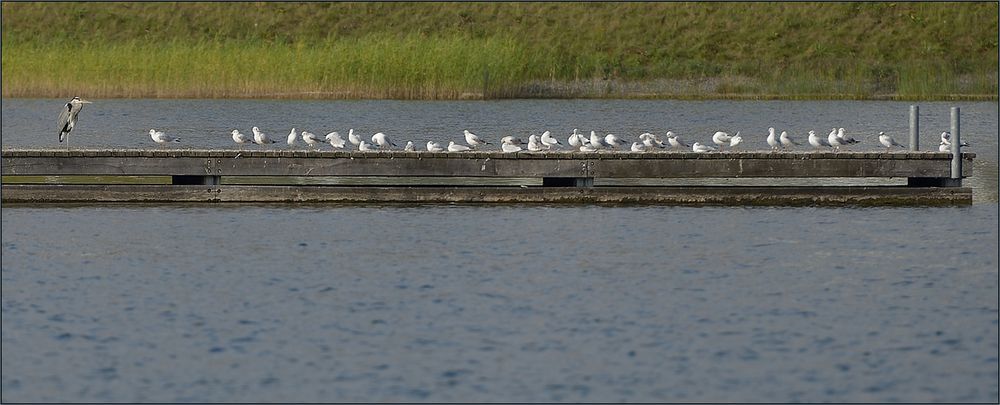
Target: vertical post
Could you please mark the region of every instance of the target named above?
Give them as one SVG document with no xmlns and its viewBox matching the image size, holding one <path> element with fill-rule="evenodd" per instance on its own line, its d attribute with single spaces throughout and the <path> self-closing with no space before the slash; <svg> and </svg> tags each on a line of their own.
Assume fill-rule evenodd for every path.
<svg viewBox="0 0 1000 405">
<path fill-rule="evenodd" d="M 916 105 L 910 105 L 909 126 L 910 130 L 909 143 L 909 151 L 919 151 L 919 107 Z"/>
<path fill-rule="evenodd" d="M 961 146 L 960 129 L 960 107 L 951 107 L 951 146 L 952 152 L 951 179 L 959 179 L 956 181 L 960 184 L 962 176 Z"/>
</svg>

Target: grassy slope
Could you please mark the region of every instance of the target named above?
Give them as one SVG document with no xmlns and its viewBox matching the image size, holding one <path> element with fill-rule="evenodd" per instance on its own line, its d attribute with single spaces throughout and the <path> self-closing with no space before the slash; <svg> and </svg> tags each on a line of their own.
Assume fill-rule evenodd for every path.
<svg viewBox="0 0 1000 405">
<path fill-rule="evenodd" d="M 317 3 L 3 3 L 3 96 L 89 94 L 96 96 L 270 96 L 310 94 L 322 97 L 450 98 L 485 92 L 492 96 L 613 95 L 644 93 L 658 96 L 776 95 L 792 97 L 867 97 L 884 94 L 912 97 L 941 97 L 953 94 L 997 95 L 997 3 Z M 65 60 L 82 60 L 79 67 L 67 67 Z"/>
</svg>

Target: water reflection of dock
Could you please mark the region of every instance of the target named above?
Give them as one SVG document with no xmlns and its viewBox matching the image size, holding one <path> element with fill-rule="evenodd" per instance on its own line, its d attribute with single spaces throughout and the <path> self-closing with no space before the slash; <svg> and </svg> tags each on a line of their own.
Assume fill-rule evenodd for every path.
<svg viewBox="0 0 1000 405">
<path fill-rule="evenodd" d="M 580 153 L 558 152 L 536 153 L 464 152 L 460 153 L 257 150 L 49 150 L 7 149 L 2 151 L 3 202 L 192 202 L 206 201 L 257 202 L 430 203 L 595 203 L 785 205 L 820 204 L 904 205 L 911 204 L 971 204 L 973 192 L 952 175 L 952 154 L 936 152 L 734 152 Z M 961 177 L 971 177 L 974 154 L 964 153 Z"/>
</svg>

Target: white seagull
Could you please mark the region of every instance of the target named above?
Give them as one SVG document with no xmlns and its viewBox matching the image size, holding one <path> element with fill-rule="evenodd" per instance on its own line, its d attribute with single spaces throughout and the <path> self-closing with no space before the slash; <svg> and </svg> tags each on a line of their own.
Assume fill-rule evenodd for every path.
<svg viewBox="0 0 1000 405">
<path fill-rule="evenodd" d="M 572 147 L 578 149 L 585 144 L 582 135 L 578 133 L 578 129 L 574 129 L 572 135 L 568 139 L 568 144 Z"/>
<path fill-rule="evenodd" d="M 430 152 L 441 152 L 445 150 L 446 149 L 439 144 L 432 141 L 428 141 L 426 145 L 426 149 Z"/>
<path fill-rule="evenodd" d="M 356 146 L 360 145 L 361 141 L 361 139 L 358 135 L 354 133 L 354 129 L 352 128 L 350 129 L 349 130 L 348 137 L 348 141 L 354 145 Z"/>
<path fill-rule="evenodd" d="M 407 143 L 404 148 L 404 151 L 408 152 L 412 152 L 415 151 L 415 147 L 412 141 L 407 141 Z"/>
<path fill-rule="evenodd" d="M 545 149 L 550 149 L 557 145 L 562 146 L 560 141 L 554 137 L 552 137 L 550 131 L 545 131 L 540 138 L 541 143 L 547 148 Z"/>
<path fill-rule="evenodd" d="M 377 150 L 378 149 L 374 145 L 370 144 L 363 140 L 361 140 L 361 142 L 358 146 L 359 150 L 364 152 L 373 151 Z"/>
<path fill-rule="evenodd" d="M 293 127 L 287 137 L 287 142 L 286 140 L 287 145 L 291 146 L 295 144 L 297 136 L 296 131 L 297 130 Z"/>
<path fill-rule="evenodd" d="M 645 152 L 646 150 L 646 146 L 642 143 L 637 142 L 633 142 L 631 146 L 631 151 L 634 152 Z"/>
<path fill-rule="evenodd" d="M 837 136 L 836 130 L 835 130 L 829 134 L 827 141 L 829 145 L 833 147 L 839 152 L 840 147 L 846 145 L 845 141 Z"/>
<path fill-rule="evenodd" d="M 453 152 L 460 152 L 469 151 L 472 149 L 468 146 L 462 145 L 461 144 L 457 144 L 453 141 L 449 141 L 448 150 L 448 151 Z"/>
<path fill-rule="evenodd" d="M 159 144 L 164 144 L 170 142 L 180 142 L 180 138 L 175 137 L 166 135 L 161 131 L 157 131 L 154 129 L 150 129 L 149 133 L 153 141 Z"/>
<path fill-rule="evenodd" d="M 247 135 L 243 134 L 236 129 L 234 129 L 231 134 L 232 134 L 232 138 L 234 142 L 240 145 L 247 144 L 245 143 L 251 142 L 251 141 Z"/>
<path fill-rule="evenodd" d="M 713 142 L 720 147 L 726 145 L 731 141 L 731 137 L 727 132 L 717 131 L 712 138 Z"/>
<path fill-rule="evenodd" d="M 311 147 L 314 147 L 322 142 L 318 138 L 315 134 L 306 131 L 302 131 L 301 134 L 302 139 Z"/>
<path fill-rule="evenodd" d="M 879 142 L 889 150 L 893 146 L 897 146 L 904 149 L 904 145 L 900 144 L 890 135 L 888 135 L 883 132 L 879 132 Z"/>
<path fill-rule="evenodd" d="M 326 141 L 334 148 L 343 149 L 346 145 L 346 141 L 340 136 L 338 132 L 334 131 L 335 132 L 328 133 L 325 137 Z"/>
<path fill-rule="evenodd" d="M 668 138 L 668 143 L 674 148 L 682 147 L 686 148 L 691 146 L 684 142 L 679 136 L 675 135 L 672 131 L 669 131 L 665 134 Z"/>
<path fill-rule="evenodd" d="M 787 132 L 783 130 L 779 138 L 780 141 L 782 146 L 783 147 L 787 148 L 793 145 L 797 146 L 801 145 L 793 139 L 789 137 Z"/>
<path fill-rule="evenodd" d="M 491 143 L 480 138 L 475 134 L 468 130 L 464 130 L 465 139 L 467 144 L 471 147 L 476 148 L 480 146 L 485 144 L 487 145 L 491 144 Z"/>
<path fill-rule="evenodd" d="M 842 143 L 849 144 L 859 143 L 861 141 L 859 141 L 854 138 L 850 136 L 846 136 L 845 133 L 845 129 L 843 128 L 839 128 L 838 131 L 837 137 L 841 139 Z"/>
<path fill-rule="evenodd" d="M 692 146 L 693 153 L 694 152 L 700 153 L 714 151 L 718 150 L 718 148 L 707 145 L 703 145 L 697 142 L 694 142 Z"/>
<path fill-rule="evenodd" d="M 814 148 L 819 149 L 823 147 L 831 147 L 832 145 L 826 140 L 816 135 L 814 130 L 810 130 L 809 133 L 808 141 Z"/>
<path fill-rule="evenodd" d="M 268 138 L 264 133 L 260 131 L 258 127 L 252 127 L 252 131 L 254 138 L 254 142 L 259 145 L 266 144 L 271 144 L 277 142 Z"/>
<path fill-rule="evenodd" d="M 503 138 L 501 146 L 502 151 L 510 153 L 513 152 L 518 152 L 523 150 L 519 145 L 515 143 L 516 139 L 510 136 Z"/>
<path fill-rule="evenodd" d="M 743 139 L 740 135 L 740 134 L 739 130 L 737 133 L 730 138 L 730 142 L 729 144 L 730 148 L 734 148 L 738 145 L 742 143 Z"/>
<path fill-rule="evenodd" d="M 601 137 L 597 136 L 595 131 L 592 130 L 589 138 L 590 142 L 590 146 L 595 149 L 602 149 L 606 147 Z"/>
<path fill-rule="evenodd" d="M 658 146 L 657 145 L 651 133 L 644 133 L 639 136 L 639 140 L 644 150 L 651 149 Z M 662 144 L 658 147 L 662 148 Z"/>
<path fill-rule="evenodd" d="M 951 136 L 950 132 L 946 131 L 941 133 L 941 142 L 945 144 L 950 146 L 951 145 L 951 141 L 950 140 Z M 963 140 L 961 143 L 961 146 L 964 147 L 970 146 L 971 145 L 967 142 Z"/>
<path fill-rule="evenodd" d="M 781 145 L 781 141 L 777 138 L 774 127 L 771 127 L 768 129 L 769 133 L 766 140 L 772 151 L 778 150 Z"/>
<path fill-rule="evenodd" d="M 389 137 L 380 131 L 372 136 L 372 142 L 378 145 L 380 149 L 390 149 L 390 147 L 397 147 L 397 145 L 388 138 Z"/>
<path fill-rule="evenodd" d="M 613 134 L 607 134 L 604 139 L 605 143 L 614 149 L 618 149 L 619 145 L 624 146 L 628 144 Z"/>
<path fill-rule="evenodd" d="M 538 136 L 532 134 L 529 137 L 528 145 L 527 146 L 529 151 L 535 152 L 542 151 L 547 149 L 545 145 L 541 143 Z"/>
</svg>

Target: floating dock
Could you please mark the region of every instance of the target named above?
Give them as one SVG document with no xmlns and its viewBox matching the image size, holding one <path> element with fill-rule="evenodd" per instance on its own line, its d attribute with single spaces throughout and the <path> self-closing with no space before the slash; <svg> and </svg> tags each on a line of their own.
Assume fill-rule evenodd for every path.
<svg viewBox="0 0 1000 405">
<path fill-rule="evenodd" d="M 953 169 L 953 153 L 934 152 L 889 152 L 731 151 L 704 153 L 682 152 L 555 152 L 533 153 L 472 152 L 446 153 L 388 151 L 364 152 L 301 150 L 85 149 L 77 150 L 27 149 L 2 150 L 2 201 L 8 203 L 194 202 L 465 203 L 545 203 L 787 205 L 959 205 L 972 203 L 972 189 L 962 186 L 962 178 L 971 176 L 974 153 L 962 153 L 957 174 Z M 631 185 L 670 179 L 758 179 L 764 185 Z M 895 179 L 899 185 L 821 185 L 829 178 L 848 180 Z M 504 179 L 527 179 L 529 184 L 502 185 Z M 350 179 L 349 185 L 335 181 L 322 185 L 322 180 Z M 799 180 L 795 185 L 785 184 L 789 178 Z M 128 184 L 120 184 L 119 178 L 128 178 Z"/>
</svg>

